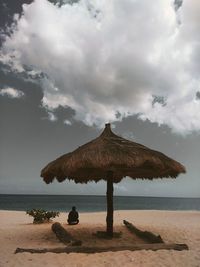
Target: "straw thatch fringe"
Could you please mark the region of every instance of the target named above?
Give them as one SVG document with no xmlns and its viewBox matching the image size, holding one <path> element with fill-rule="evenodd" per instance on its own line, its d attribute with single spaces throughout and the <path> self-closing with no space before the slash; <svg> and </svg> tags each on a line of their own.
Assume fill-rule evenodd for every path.
<svg viewBox="0 0 200 267">
<path fill-rule="evenodd" d="M 71 152 L 62 156 L 50 163 L 42 170 L 41 175 L 46 183 L 51 183 L 55 177 L 60 182 L 66 179 L 74 180 L 77 183 L 85 183 L 92 181 L 107 180 L 107 172 L 112 172 L 114 181 L 116 183 L 120 182 L 124 177 L 128 176 L 134 179 L 140 178 L 141 179 L 148 179 L 168 177 L 175 178 L 180 173 L 186 173 L 184 166 L 160 152 L 153 150 L 142 145 L 125 139 L 113 133 L 110 128 L 110 124 L 107 124 L 103 132 L 99 137 Z"/>
</svg>

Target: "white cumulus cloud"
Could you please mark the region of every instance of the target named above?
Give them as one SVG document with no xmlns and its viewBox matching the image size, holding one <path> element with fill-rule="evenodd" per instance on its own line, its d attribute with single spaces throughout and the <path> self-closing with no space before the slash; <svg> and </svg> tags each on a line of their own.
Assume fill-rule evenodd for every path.
<svg viewBox="0 0 200 267">
<path fill-rule="evenodd" d="M 12 88 L 8 87 L 6 88 L 0 89 L 0 95 L 5 96 L 7 96 L 11 98 L 20 98 L 25 95 L 24 94 L 22 91 Z"/>
<path fill-rule="evenodd" d="M 71 121 L 66 119 L 65 121 L 64 119 L 64 124 L 68 125 L 72 125 L 72 122 Z"/>
<path fill-rule="evenodd" d="M 75 119 L 80 120 L 89 125 L 101 125 L 106 122 L 120 120 L 124 117 L 138 114 L 141 119 L 168 125 L 174 132 L 185 133 L 200 130 L 200 102 L 196 95 L 200 90 L 200 37 L 199 33 L 200 23 L 200 0 L 185 0 L 176 13 L 173 1 L 125 0 L 81 0 L 74 4 L 66 3 L 60 7 L 45 0 L 36 0 L 28 5 L 23 5 L 23 15 L 19 17 L 15 16 L 15 23 L 12 27 L 12 34 L 6 38 L 1 53 L 2 62 L 12 65 L 15 70 L 28 66 L 35 71 L 45 73 L 44 77 L 39 80 L 44 92 L 43 105 L 51 110 L 61 106 L 68 106 L 75 110 Z M 164 99 L 164 101 L 155 101 L 155 99 Z"/>
<path fill-rule="evenodd" d="M 57 118 L 54 113 L 50 112 L 48 112 L 48 119 L 51 121 L 56 121 L 57 119 Z"/>
</svg>

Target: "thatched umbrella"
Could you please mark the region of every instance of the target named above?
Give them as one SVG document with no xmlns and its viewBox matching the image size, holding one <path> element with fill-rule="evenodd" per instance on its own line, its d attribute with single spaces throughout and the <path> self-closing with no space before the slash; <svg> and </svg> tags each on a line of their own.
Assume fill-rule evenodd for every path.
<svg viewBox="0 0 200 267">
<path fill-rule="evenodd" d="M 41 175 L 46 183 L 51 183 L 56 178 L 60 183 L 66 179 L 73 180 L 77 183 L 86 183 L 90 181 L 96 181 L 103 180 L 107 181 L 107 216 L 106 220 L 107 224 L 107 234 L 111 236 L 113 235 L 113 182 L 117 183 L 121 181 L 124 177 L 128 176 L 134 179 L 140 178 L 143 179 L 149 179 L 167 177 L 175 178 L 180 173 L 186 173 L 184 166 L 172 159 L 157 151 L 152 150 L 142 145 L 125 139 L 115 134 L 111 131 L 110 124 L 106 124 L 105 129 L 99 137 L 69 153 L 62 156 L 48 164 L 41 172 Z"/>
</svg>

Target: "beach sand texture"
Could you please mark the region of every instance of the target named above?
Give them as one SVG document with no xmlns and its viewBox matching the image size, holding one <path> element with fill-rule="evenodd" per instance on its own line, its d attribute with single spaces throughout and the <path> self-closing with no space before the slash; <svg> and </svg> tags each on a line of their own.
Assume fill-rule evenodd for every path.
<svg viewBox="0 0 200 267">
<path fill-rule="evenodd" d="M 0 267 L 27 267 L 31 266 L 38 267 L 46 266 L 51 267 L 98 267 L 103 266 L 110 267 L 114 266 L 133 267 L 156 267 L 160 266 L 165 267 L 200 267 L 200 212 L 196 211 L 132 211 L 114 211 L 114 230 L 123 232 L 120 239 L 105 240 L 96 238 L 92 234 L 99 230 L 105 230 L 106 212 L 90 213 L 80 213 L 80 225 L 70 226 L 66 224 L 66 214 L 62 213 L 53 220 L 59 222 L 78 239 L 82 240 L 84 246 L 105 246 L 130 245 L 136 243 L 143 242 L 130 234 L 123 224 L 124 219 L 132 223 L 142 230 L 146 230 L 161 235 L 165 242 L 170 243 L 185 243 L 189 246 L 189 250 L 179 251 L 169 250 L 147 251 L 143 250 L 130 252 L 132 251 L 107 252 L 91 254 L 80 253 L 60 254 L 51 253 L 39 254 L 24 253 L 14 254 L 16 247 L 27 248 L 49 248 L 62 247 L 66 246 L 58 241 L 51 229 L 51 223 L 42 224 L 36 225 L 32 224 L 33 218 L 20 211 L 0 211 L 0 216 L 1 220 L 0 227 L 0 242 L 1 246 L 0 253 Z"/>
</svg>

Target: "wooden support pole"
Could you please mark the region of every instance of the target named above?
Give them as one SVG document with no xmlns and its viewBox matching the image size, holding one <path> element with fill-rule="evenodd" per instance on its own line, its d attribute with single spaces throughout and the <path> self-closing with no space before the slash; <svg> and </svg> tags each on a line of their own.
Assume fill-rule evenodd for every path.
<svg viewBox="0 0 200 267">
<path fill-rule="evenodd" d="M 111 237 L 113 237 L 113 172 L 108 172 L 107 177 L 107 218 L 106 216 L 107 229 L 106 231 L 108 236 Z"/>
</svg>

